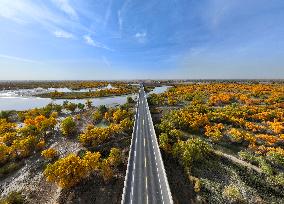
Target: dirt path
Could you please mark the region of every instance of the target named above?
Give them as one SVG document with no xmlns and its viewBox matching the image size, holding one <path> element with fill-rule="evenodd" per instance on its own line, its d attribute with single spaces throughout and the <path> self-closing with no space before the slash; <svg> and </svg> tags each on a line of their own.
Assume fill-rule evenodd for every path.
<svg viewBox="0 0 284 204">
<path fill-rule="evenodd" d="M 234 156 L 224 153 L 220 151 L 215 150 L 214 152 L 215 154 L 227 159 L 236 164 L 238 164 L 246 167 L 255 171 L 259 173 L 262 173 L 262 170 L 258 167 L 251 164 L 245 161 L 241 160 Z"/>
</svg>

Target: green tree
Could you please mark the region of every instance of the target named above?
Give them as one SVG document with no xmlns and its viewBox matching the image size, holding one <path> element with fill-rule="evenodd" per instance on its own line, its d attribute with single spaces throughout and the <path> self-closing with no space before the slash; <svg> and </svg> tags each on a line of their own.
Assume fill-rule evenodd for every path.
<svg viewBox="0 0 284 204">
<path fill-rule="evenodd" d="M 81 103 L 79 103 L 78 106 L 79 109 L 82 110 L 85 108 L 85 105 Z"/>
<path fill-rule="evenodd" d="M 127 103 L 135 103 L 135 102 L 132 97 L 128 96 L 127 99 Z"/>
<path fill-rule="evenodd" d="M 0 119 L 4 119 L 9 120 L 9 116 L 11 115 L 11 111 L 0 111 Z"/>
<path fill-rule="evenodd" d="M 164 133 L 160 133 L 162 134 L 159 136 L 159 145 L 161 148 L 162 149 L 166 152 L 170 153 L 171 151 L 172 145 L 171 147 L 170 140 L 168 134 Z"/>
<path fill-rule="evenodd" d="M 73 112 L 76 110 L 77 106 L 77 104 L 69 102 L 65 108 L 70 111 Z"/>
<path fill-rule="evenodd" d="M 108 110 L 108 109 L 105 105 L 101 105 L 98 107 L 98 111 L 99 110 L 101 114 L 105 114 Z"/>
<path fill-rule="evenodd" d="M 61 124 L 61 131 L 64 136 L 70 136 L 76 133 L 77 129 L 76 124 L 72 117 L 68 117 L 64 119 Z"/>
<path fill-rule="evenodd" d="M 174 145 L 173 149 L 173 153 L 175 157 L 180 159 L 185 168 L 190 171 L 192 166 L 193 162 L 196 162 L 204 160 L 212 151 L 211 147 L 205 142 L 200 139 L 196 138 L 193 138 L 186 141 L 179 141 Z"/>
</svg>

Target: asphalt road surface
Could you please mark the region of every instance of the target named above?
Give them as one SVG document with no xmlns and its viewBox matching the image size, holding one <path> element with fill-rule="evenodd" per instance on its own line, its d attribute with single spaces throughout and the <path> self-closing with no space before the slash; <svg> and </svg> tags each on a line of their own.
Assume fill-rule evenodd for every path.
<svg viewBox="0 0 284 204">
<path fill-rule="evenodd" d="M 141 87 L 139 94 L 136 118 L 133 134 L 128 167 L 128 172 L 126 176 L 126 180 L 122 203 L 144 204 L 145 203 L 172 203 L 172 199 L 170 191 L 162 162 L 162 160 L 153 126 L 152 120 L 149 113 L 145 90 Z"/>
</svg>

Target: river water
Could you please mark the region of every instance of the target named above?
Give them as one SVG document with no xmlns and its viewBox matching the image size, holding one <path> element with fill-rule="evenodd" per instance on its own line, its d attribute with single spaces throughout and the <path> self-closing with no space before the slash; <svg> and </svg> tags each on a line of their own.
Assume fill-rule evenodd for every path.
<svg viewBox="0 0 284 204">
<path fill-rule="evenodd" d="M 148 93 L 150 94 L 154 94 L 152 93 L 156 94 L 159 94 L 164 92 L 167 91 L 168 87 L 169 88 L 173 86 L 159 86 L 161 87 L 156 87 L 150 92 Z"/>
<path fill-rule="evenodd" d="M 18 110 L 16 111 L 26 110 L 34 108 L 42 108 L 50 103 L 61 104 L 67 99 L 57 99 L 43 98 L 32 96 L 33 94 L 37 93 L 43 93 L 57 90 L 61 92 L 69 92 L 74 91 L 67 88 L 53 89 L 54 88 L 47 89 L 43 89 L 39 88 L 37 89 L 33 89 L 11 90 L 4 90 L 0 91 L 0 111 L 11 110 Z M 137 95 L 135 94 L 131 95 L 127 95 L 110 97 L 94 98 L 89 99 L 93 102 L 94 106 L 106 105 L 107 106 L 112 106 L 125 104 L 127 101 L 127 97 L 130 96 L 134 97 Z M 167 90 L 168 86 L 163 86 L 161 87 L 157 87 L 149 93 L 161 93 Z M 85 103 L 87 99 L 68 99 L 68 101 L 75 103 Z M 86 91 L 86 89 L 76 91 Z"/>
</svg>

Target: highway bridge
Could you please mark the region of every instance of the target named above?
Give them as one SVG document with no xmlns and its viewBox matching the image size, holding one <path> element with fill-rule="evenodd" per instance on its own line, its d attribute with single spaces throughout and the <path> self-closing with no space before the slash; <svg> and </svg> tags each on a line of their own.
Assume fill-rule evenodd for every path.
<svg viewBox="0 0 284 204">
<path fill-rule="evenodd" d="M 173 203 L 172 198 L 165 171 L 153 124 L 145 92 L 143 86 L 141 86 L 138 97 L 135 119 L 128 161 L 128 163 L 121 204 L 141 204 L 153 203 L 161 204 L 159 203 L 169 204 Z"/>
</svg>

